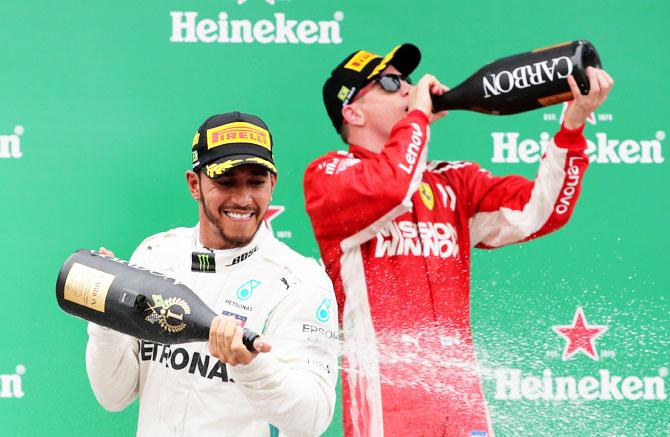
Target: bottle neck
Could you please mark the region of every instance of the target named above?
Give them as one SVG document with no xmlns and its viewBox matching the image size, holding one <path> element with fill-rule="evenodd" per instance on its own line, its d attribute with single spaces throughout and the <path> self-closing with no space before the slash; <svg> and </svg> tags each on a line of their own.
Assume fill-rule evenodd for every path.
<svg viewBox="0 0 670 437">
<path fill-rule="evenodd" d="M 441 95 L 432 95 L 433 107 L 434 112 L 437 112 L 445 110 L 458 109 L 470 109 L 472 106 L 472 96 L 469 95 L 464 83 L 463 83 Z"/>
</svg>

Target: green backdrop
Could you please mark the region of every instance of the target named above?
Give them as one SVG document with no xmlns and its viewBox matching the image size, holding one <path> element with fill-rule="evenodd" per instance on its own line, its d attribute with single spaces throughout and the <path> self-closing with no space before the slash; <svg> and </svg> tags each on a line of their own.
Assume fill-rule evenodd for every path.
<svg viewBox="0 0 670 437">
<path fill-rule="evenodd" d="M 422 49 L 424 59 L 415 76 L 431 71 L 452 87 L 484 64 L 507 55 L 578 38 L 591 39 L 617 85 L 586 131 L 594 161 L 585 178 L 582 197 L 567 228 L 531 243 L 490 251 L 476 251 L 473 260 L 472 306 L 475 341 L 496 435 L 601 435 L 669 435 L 669 267 L 663 248 L 670 243 L 667 146 L 669 82 L 667 78 L 670 6 L 662 2 L 617 0 L 599 4 L 585 2 L 469 1 L 186 0 L 93 2 L 24 0 L 0 3 L 0 218 L 2 321 L 0 348 L 0 435 L 134 435 L 137 405 L 121 413 L 107 413 L 95 402 L 84 371 L 85 323 L 59 311 L 53 294 L 58 267 L 73 250 L 105 245 L 126 259 L 145 236 L 173 227 L 195 224 L 197 210 L 187 191 L 184 174 L 190 163 L 190 143 L 197 126 L 210 114 L 236 110 L 259 114 L 269 125 L 275 139 L 280 178 L 273 203 L 285 209 L 270 221 L 276 235 L 300 252 L 318 259 L 318 252 L 304 208 L 301 179 L 306 163 L 328 150 L 342 147 L 322 107 L 319 89 L 334 63 L 360 47 L 382 54 L 398 43 L 412 41 Z M 535 175 L 536 155 L 526 153 L 557 130 L 561 105 L 505 118 L 455 110 L 432 128 L 431 158 L 475 160 L 496 174 Z M 608 328 L 593 340 L 594 358 L 580 350 L 564 360 L 568 340 L 557 331 L 572 324 L 580 308 L 588 326 Z M 327 435 L 341 435 L 339 412 Z"/>
</svg>

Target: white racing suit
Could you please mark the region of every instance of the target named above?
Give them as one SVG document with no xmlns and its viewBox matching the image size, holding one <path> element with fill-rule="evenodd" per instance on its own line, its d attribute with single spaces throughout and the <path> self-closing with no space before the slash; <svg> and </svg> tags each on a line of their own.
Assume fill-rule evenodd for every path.
<svg viewBox="0 0 670 437">
<path fill-rule="evenodd" d="M 197 228 L 178 228 L 147 238 L 135 251 L 129 262 L 174 278 L 186 285 L 217 313 L 237 318 L 245 327 L 262 334 L 272 346 L 272 352 L 260 354 L 248 365 L 228 366 L 209 354 L 207 342 L 164 345 L 137 339 L 90 323 L 86 359 L 87 371 L 94 394 L 102 406 L 110 411 L 120 411 L 140 396 L 137 436 L 315 436 L 325 432 L 333 416 L 338 368 L 337 308 L 332 285 L 325 273 L 315 262 L 298 254 L 274 238 L 265 226 L 261 226 L 251 243 L 244 247 L 226 250 L 210 251 L 200 245 Z M 194 253 L 213 253 L 215 266 L 192 265 Z"/>
</svg>

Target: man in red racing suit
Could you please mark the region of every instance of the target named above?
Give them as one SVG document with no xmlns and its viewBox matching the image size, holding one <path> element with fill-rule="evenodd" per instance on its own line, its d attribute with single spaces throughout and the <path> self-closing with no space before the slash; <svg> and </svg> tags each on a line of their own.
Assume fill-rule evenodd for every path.
<svg viewBox="0 0 670 437">
<path fill-rule="evenodd" d="M 526 241 L 558 229 L 568 221 L 580 191 L 580 184 L 588 164 L 582 132 L 586 117 L 605 100 L 613 81 L 605 71 L 590 68 L 591 93 L 582 97 L 573 79 L 569 79 L 574 99 L 566 113 L 563 125 L 545 150 L 534 182 L 520 176 L 496 177 L 473 162 L 426 162 L 431 123 L 446 113 L 433 114 L 430 93 L 442 94 L 446 89 L 434 76 L 426 75 L 413 87 L 406 78 L 418 64 L 421 54 L 412 44 L 403 44 L 383 58 L 363 50 L 348 56 L 332 73 L 323 88 L 324 101 L 333 125 L 349 146 L 349 151 L 331 152 L 309 164 L 304 176 L 306 205 L 327 271 L 335 286 L 345 342 L 343 349 L 343 374 L 344 427 L 346 436 L 493 436 L 472 344 L 469 297 L 471 247 L 490 248 Z"/>
</svg>

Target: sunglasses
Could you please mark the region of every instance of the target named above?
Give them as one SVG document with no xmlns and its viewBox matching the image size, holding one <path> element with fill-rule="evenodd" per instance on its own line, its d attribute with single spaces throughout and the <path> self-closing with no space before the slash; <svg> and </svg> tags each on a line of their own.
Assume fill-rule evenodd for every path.
<svg viewBox="0 0 670 437">
<path fill-rule="evenodd" d="M 375 80 L 375 82 L 379 83 L 383 90 L 390 93 L 397 92 L 401 87 L 401 82 L 403 81 L 409 84 L 413 84 L 412 83 L 409 77 L 404 76 L 396 74 L 387 74 L 379 76 Z"/>
<path fill-rule="evenodd" d="M 399 91 L 401 87 L 401 82 L 403 81 L 409 84 L 413 84 L 412 83 L 409 77 L 397 74 L 386 74 L 377 77 L 371 82 L 367 85 L 362 88 L 360 92 L 356 95 L 352 102 L 361 98 L 370 91 L 375 83 L 379 84 L 383 90 L 389 93 L 393 93 Z"/>
</svg>

